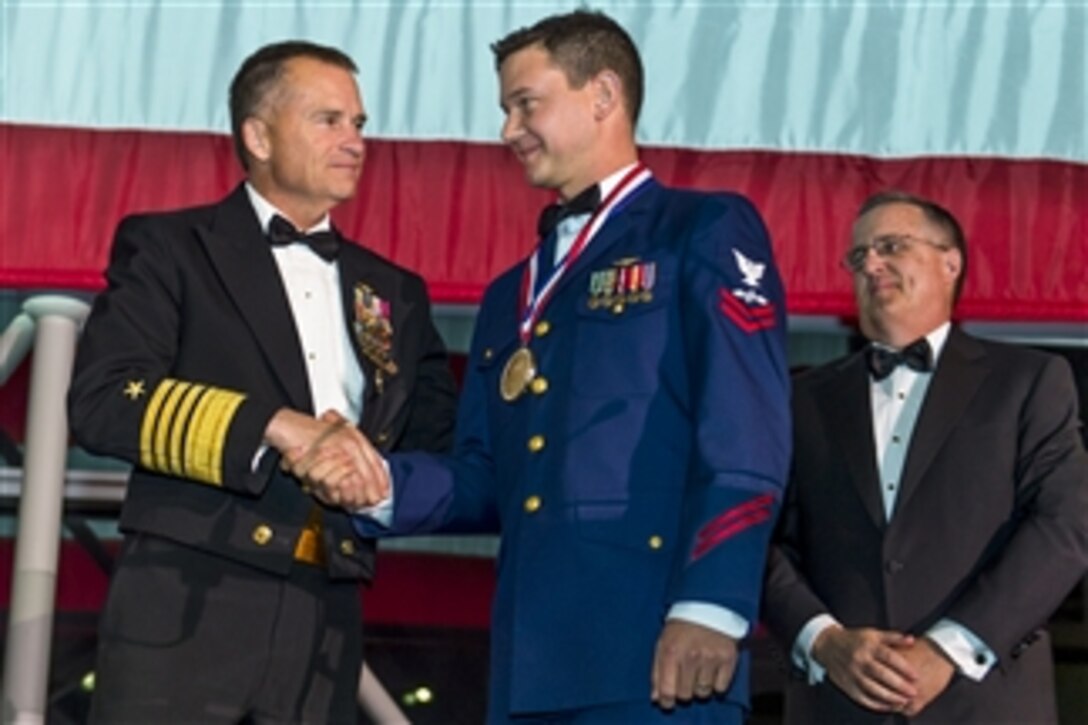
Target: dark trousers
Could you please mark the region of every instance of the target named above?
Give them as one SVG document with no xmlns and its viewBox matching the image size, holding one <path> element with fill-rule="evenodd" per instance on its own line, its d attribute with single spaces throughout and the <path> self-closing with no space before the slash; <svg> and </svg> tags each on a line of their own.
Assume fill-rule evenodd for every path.
<svg viewBox="0 0 1088 725">
<path fill-rule="evenodd" d="M 746 712 L 740 707 L 717 698 L 711 701 L 697 701 L 687 704 L 681 704 L 668 711 L 660 709 L 650 701 L 648 684 L 646 701 L 642 702 L 618 703 L 570 711 L 514 716 L 507 719 L 496 717 L 494 713 L 489 717 L 489 725 L 507 724 L 512 725 L 715 725 L 742 725 Z"/>
<path fill-rule="evenodd" d="M 253 723 L 257 725 L 296 723 L 358 723 L 356 697 L 362 657 L 362 615 L 357 582 L 332 582 L 322 569 L 297 563 L 286 579 L 155 537 L 140 535 L 127 538 L 113 578 L 100 629 L 91 722 L 130 725 L 154 723 Z"/>
</svg>

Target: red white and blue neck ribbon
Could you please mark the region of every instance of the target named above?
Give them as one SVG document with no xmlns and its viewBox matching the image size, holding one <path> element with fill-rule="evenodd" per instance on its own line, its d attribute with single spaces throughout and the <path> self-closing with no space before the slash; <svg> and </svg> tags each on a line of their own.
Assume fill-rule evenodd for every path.
<svg viewBox="0 0 1088 725">
<path fill-rule="evenodd" d="M 652 173 L 643 163 L 637 163 L 620 181 L 604 199 L 576 237 L 569 251 L 556 266 L 538 294 L 534 295 L 539 261 L 540 247 L 535 251 L 524 270 L 521 287 L 521 322 L 519 328 L 519 336 L 523 344 L 527 344 L 533 327 L 539 318 L 559 280 L 574 263 L 607 220 L 611 212 L 625 199 L 652 177 Z"/>
</svg>

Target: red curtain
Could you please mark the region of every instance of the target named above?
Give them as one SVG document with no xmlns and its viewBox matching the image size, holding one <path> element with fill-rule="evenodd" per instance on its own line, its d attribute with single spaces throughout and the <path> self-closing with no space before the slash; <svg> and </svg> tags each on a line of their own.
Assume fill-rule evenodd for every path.
<svg viewBox="0 0 1088 725">
<path fill-rule="evenodd" d="M 963 223 L 970 245 L 970 274 L 958 314 L 965 319 L 1077 321 L 1088 319 L 1088 224 L 1088 165 L 1057 161 L 943 157 L 888 160 L 854 156 L 763 151 L 712 151 L 646 148 L 642 156 L 663 183 L 709 189 L 735 189 L 752 199 L 767 219 L 787 288 L 790 313 L 851 316 L 853 307 L 848 278 L 837 265 L 858 203 L 873 191 L 893 187 L 925 195 L 947 206 Z M 79 130 L 0 124 L 0 287 L 99 289 L 114 227 L 124 214 L 206 203 L 225 195 L 242 177 L 228 137 L 210 134 Z M 488 281 L 531 250 L 537 210 L 551 199 L 547 193 L 527 187 L 511 154 L 496 144 L 370 140 L 367 165 L 357 198 L 334 211 L 335 222 L 347 235 L 425 276 L 436 301 L 474 303 Z"/>
</svg>

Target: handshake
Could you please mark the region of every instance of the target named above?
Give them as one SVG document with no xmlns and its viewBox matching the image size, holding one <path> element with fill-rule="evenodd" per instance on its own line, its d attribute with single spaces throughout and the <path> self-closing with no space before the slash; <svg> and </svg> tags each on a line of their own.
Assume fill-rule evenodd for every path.
<svg viewBox="0 0 1088 725">
<path fill-rule="evenodd" d="M 318 418 L 283 407 L 272 417 L 265 431 L 265 442 L 282 454 L 282 467 L 300 480 L 304 490 L 326 505 L 338 506 L 350 511 L 377 505 L 389 498 L 391 485 L 386 465 L 381 455 L 351 422 L 335 411 L 329 409 Z"/>
</svg>

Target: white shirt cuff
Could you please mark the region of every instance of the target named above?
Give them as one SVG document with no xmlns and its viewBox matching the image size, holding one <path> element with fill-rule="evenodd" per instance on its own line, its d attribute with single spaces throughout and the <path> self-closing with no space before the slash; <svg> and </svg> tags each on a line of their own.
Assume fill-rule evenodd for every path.
<svg viewBox="0 0 1088 725">
<path fill-rule="evenodd" d="M 255 473 L 258 471 L 261 460 L 266 452 L 270 449 L 267 444 L 261 444 L 258 448 L 251 460 L 251 472 Z"/>
<path fill-rule="evenodd" d="M 796 666 L 807 673 L 809 685 L 815 685 L 820 683 L 825 679 L 826 669 L 812 657 L 812 646 L 819 635 L 827 628 L 838 625 L 838 621 L 830 614 L 825 613 L 816 616 L 809 620 L 798 634 L 791 652 L 791 659 Z"/>
<path fill-rule="evenodd" d="M 953 662 L 961 674 L 974 681 L 979 682 L 986 676 L 997 660 L 996 655 L 983 641 L 967 628 L 949 619 L 941 619 L 926 632 L 926 636 L 934 642 Z"/>
<path fill-rule="evenodd" d="M 388 528 L 392 525 L 394 512 L 394 491 L 389 463 L 385 458 L 382 458 L 382 463 L 385 469 L 386 474 L 391 483 L 389 496 L 380 503 L 358 509 L 353 512 L 356 515 L 365 516 L 383 527 Z"/>
<path fill-rule="evenodd" d="M 677 619 L 686 621 L 709 628 L 734 639 L 739 640 L 748 634 L 749 622 L 728 608 L 703 602 L 687 601 L 673 603 L 665 619 Z"/>
</svg>

